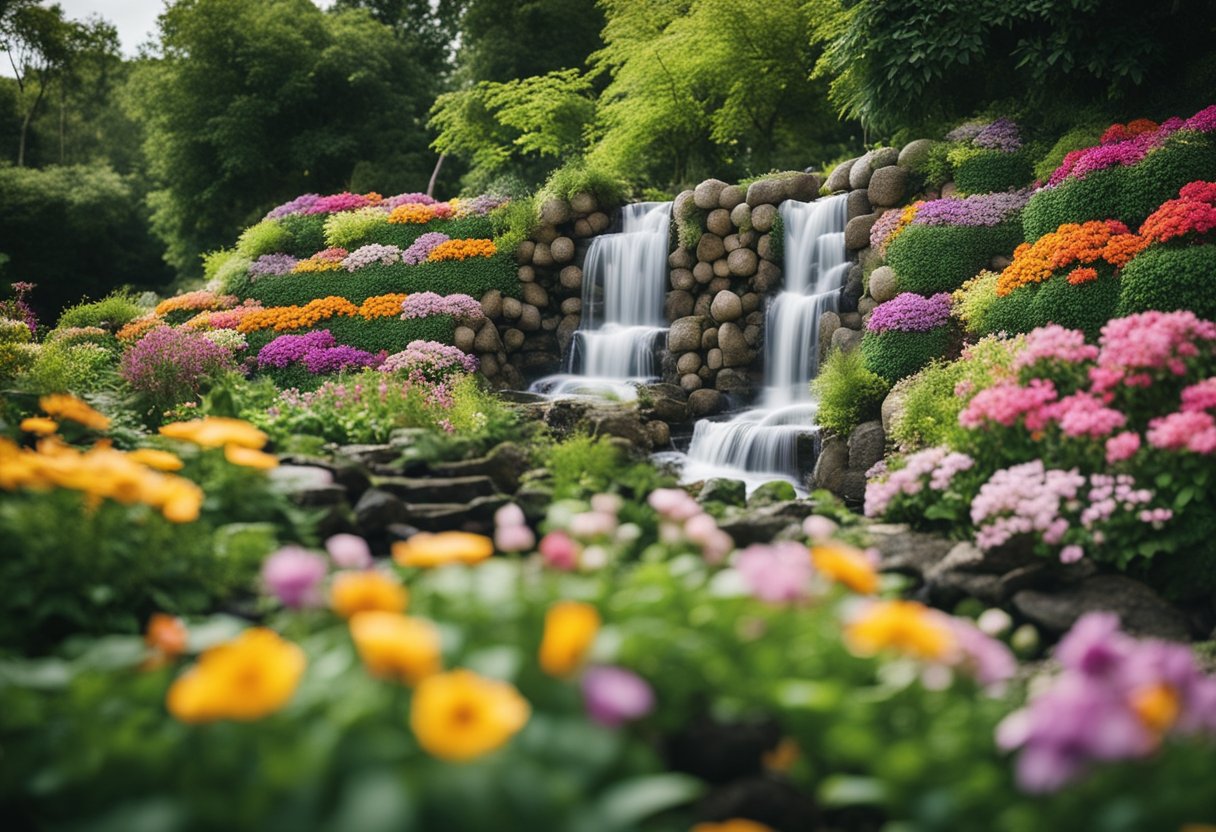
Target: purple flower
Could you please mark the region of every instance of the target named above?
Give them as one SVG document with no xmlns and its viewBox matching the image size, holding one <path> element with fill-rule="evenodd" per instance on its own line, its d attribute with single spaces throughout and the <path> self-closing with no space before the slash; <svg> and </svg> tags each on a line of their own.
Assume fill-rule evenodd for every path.
<svg viewBox="0 0 1216 832">
<path fill-rule="evenodd" d="M 257 360 L 259 368 L 270 367 L 283 368 L 292 363 L 302 361 L 311 351 L 333 347 L 336 343 L 333 334 L 328 330 L 320 329 L 299 335 L 280 335 L 265 345 L 258 353 Z"/>
<path fill-rule="evenodd" d="M 261 576 L 266 589 L 287 607 L 296 608 L 318 605 L 321 601 L 319 587 L 327 572 L 326 560 L 321 556 L 307 551 L 297 546 L 287 546 L 274 553 L 264 562 Z"/>
<path fill-rule="evenodd" d="M 418 237 L 403 253 L 402 258 L 407 265 L 417 265 L 425 261 L 433 249 L 442 243 L 450 240 L 449 236 L 440 232 L 428 232 Z"/>
<path fill-rule="evenodd" d="M 735 566 L 752 595 L 761 600 L 772 603 L 794 601 L 807 597 L 813 572 L 812 564 L 809 552 L 805 545 L 789 540 L 768 545 L 754 544 L 743 550 L 738 556 Z"/>
<path fill-rule="evenodd" d="M 306 215 L 328 213 L 336 213 L 353 210 L 367 206 L 372 203 L 366 196 L 347 192 L 317 198 L 311 205 L 297 212 Z"/>
<path fill-rule="evenodd" d="M 873 311 L 867 324 L 867 331 L 878 333 L 888 331 L 913 332 L 926 332 L 944 325 L 949 321 L 951 301 L 950 295 L 946 293 L 939 293 L 927 298 L 914 293 L 905 292 L 888 301 L 877 306 Z"/>
<path fill-rule="evenodd" d="M 365 569 L 371 566 L 373 562 L 371 553 L 367 543 L 362 537 L 350 534 L 339 534 L 329 537 L 325 542 L 325 548 L 336 566 L 343 569 Z"/>
<path fill-rule="evenodd" d="M 350 272 L 372 265 L 391 265 L 402 262 L 402 250 L 396 246 L 376 244 L 367 244 L 349 253 L 342 261 L 343 267 Z"/>
<path fill-rule="evenodd" d="M 944 136 L 946 141 L 957 142 L 969 141 L 981 133 L 989 124 L 985 122 L 974 121 L 970 122 L 966 122 L 956 127 Z"/>
<path fill-rule="evenodd" d="M 264 219 L 272 220 L 291 215 L 307 213 L 321 197 L 319 194 L 313 193 L 304 194 L 273 209 L 266 215 Z"/>
<path fill-rule="evenodd" d="M 510 201 L 508 197 L 490 194 L 482 194 L 470 200 L 460 202 L 457 211 L 457 216 L 483 216 Z"/>
<path fill-rule="evenodd" d="M 380 203 L 381 207 L 389 211 L 404 204 L 412 204 L 433 205 L 438 201 L 434 198 L 423 193 L 416 193 L 404 193 L 387 198 Z"/>
<path fill-rule="evenodd" d="M 971 140 L 974 146 L 1010 153 L 1017 151 L 1022 145 L 1019 128 L 1012 120 L 1003 117 L 996 120 L 979 131 Z"/>
<path fill-rule="evenodd" d="M 421 292 L 409 295 L 402 305 L 403 313 L 401 317 L 405 319 L 423 318 L 435 315 L 448 315 L 458 320 L 471 322 L 482 319 L 485 315 L 480 303 L 469 295 L 457 294 L 442 296 L 433 292 Z"/>
<path fill-rule="evenodd" d="M 917 225 L 939 226 L 944 225 L 977 227 L 984 226 L 991 227 L 1014 219 L 1030 198 L 1030 190 L 1016 191 L 974 195 L 963 198 L 944 198 L 926 201 L 919 204 L 910 224 Z"/>
<path fill-rule="evenodd" d="M 626 722 L 639 719 L 649 714 L 655 706 L 655 694 L 648 682 L 628 669 L 614 666 L 600 666 L 588 669 L 582 679 L 582 689 L 588 716 L 598 724 L 608 727 L 617 727 Z"/>
<path fill-rule="evenodd" d="M 310 350 L 302 357 L 302 362 L 308 371 L 314 375 L 337 372 L 344 369 L 360 367 L 376 367 L 384 360 L 384 353 L 374 354 L 346 345 L 337 345 L 327 348 Z"/>
<path fill-rule="evenodd" d="M 182 401 L 197 392 L 203 380 L 222 371 L 234 368 L 233 351 L 217 344 L 201 332 L 162 326 L 151 330 L 123 355 L 119 371 L 124 380 L 136 391 L 152 396 L 162 403 Z"/>
<path fill-rule="evenodd" d="M 251 278 L 266 276 L 278 276 L 289 274 L 298 262 L 298 258 L 288 254 L 276 253 L 259 256 L 249 267 L 248 273 Z"/>
<path fill-rule="evenodd" d="M 962 656 L 962 663 L 980 685 L 986 688 L 998 688 L 1016 674 L 1017 663 L 1010 649 L 1003 643 L 985 634 L 972 621 L 954 616 L 943 616 L 953 633 Z"/>
</svg>

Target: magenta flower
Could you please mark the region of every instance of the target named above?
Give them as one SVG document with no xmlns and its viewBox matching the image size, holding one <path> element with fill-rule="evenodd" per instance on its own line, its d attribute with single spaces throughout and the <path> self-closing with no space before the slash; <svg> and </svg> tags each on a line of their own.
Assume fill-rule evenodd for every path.
<svg viewBox="0 0 1216 832">
<path fill-rule="evenodd" d="M 1141 439 L 1138 433 L 1127 431 L 1116 435 L 1108 439 L 1105 444 L 1106 456 L 1107 463 L 1112 465 L 1130 458 L 1141 448 Z"/>
<path fill-rule="evenodd" d="M 326 560 L 321 556 L 295 546 L 288 546 L 277 551 L 264 561 L 261 578 L 266 589 L 287 607 L 296 608 L 319 605 L 321 601 L 319 587 L 327 572 Z"/>
<path fill-rule="evenodd" d="M 546 566 L 564 571 L 571 571 L 577 568 L 582 547 L 576 541 L 563 531 L 558 530 L 547 533 L 541 540 L 538 549 Z"/>
<path fill-rule="evenodd" d="M 926 332 L 945 325 L 949 321 L 951 302 L 950 294 L 940 293 L 927 298 L 911 292 L 904 292 L 889 301 L 878 305 L 872 312 L 867 324 L 867 331 L 877 333 L 888 331 L 913 332 Z"/>
<path fill-rule="evenodd" d="M 648 682 L 628 669 L 614 666 L 601 666 L 588 669 L 582 679 L 581 685 L 588 716 L 602 726 L 613 728 L 644 717 L 653 711 L 655 704 L 655 694 Z"/>
</svg>

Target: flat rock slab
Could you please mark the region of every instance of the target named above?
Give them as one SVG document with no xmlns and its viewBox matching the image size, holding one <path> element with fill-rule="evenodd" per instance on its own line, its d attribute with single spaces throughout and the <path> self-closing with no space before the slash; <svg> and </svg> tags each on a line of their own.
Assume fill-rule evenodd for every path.
<svg viewBox="0 0 1216 832">
<path fill-rule="evenodd" d="M 397 497 L 410 505 L 423 504 L 465 503 L 476 498 L 493 495 L 496 491 L 493 480 L 486 475 L 443 478 L 384 477 L 376 481 L 376 487 Z"/>
<path fill-rule="evenodd" d="M 1013 594 L 1012 603 L 1019 612 L 1034 623 L 1056 633 L 1066 632 L 1085 613 L 1097 611 L 1112 612 L 1118 614 L 1123 629 L 1134 635 L 1184 641 L 1189 640 L 1191 633 L 1185 615 L 1144 584 L 1121 575 L 1097 575 L 1075 585 L 1052 591 L 1024 590 Z"/>
</svg>

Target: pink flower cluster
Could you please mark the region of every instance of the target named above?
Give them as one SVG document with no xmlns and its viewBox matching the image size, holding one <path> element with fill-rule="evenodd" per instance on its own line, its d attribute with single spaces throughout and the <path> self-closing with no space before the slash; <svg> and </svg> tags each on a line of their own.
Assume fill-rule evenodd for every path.
<svg viewBox="0 0 1216 832">
<path fill-rule="evenodd" d="M 931 491 L 943 492 L 947 490 L 958 473 L 971 469 L 974 465 L 974 460 L 966 454 L 940 446 L 922 450 L 907 457 L 902 468 L 888 473 L 885 469 L 876 467 L 869 472 L 871 479 L 866 488 L 864 506 L 864 512 L 867 517 L 877 517 L 885 514 L 892 502 L 901 495 L 913 496 L 922 492 L 926 485 Z"/>
<path fill-rule="evenodd" d="M 719 528 L 715 519 L 703 511 L 700 505 L 682 488 L 664 488 L 653 491 L 648 498 L 648 503 L 660 516 L 660 539 L 667 543 L 689 542 L 699 547 L 706 561 L 712 564 L 721 563 L 734 548 L 734 542 L 730 536 Z"/>
<path fill-rule="evenodd" d="M 383 200 L 380 205 L 388 211 L 405 204 L 410 204 L 433 205 L 439 201 L 426 194 L 418 192 L 413 192 L 396 195 Z"/>
<path fill-rule="evenodd" d="M 1050 176 L 1048 186 L 1054 186 L 1069 179 L 1081 179 L 1093 172 L 1111 167 L 1135 165 L 1144 159 L 1147 154 L 1164 143 L 1169 136 L 1181 129 L 1206 133 L 1216 131 L 1216 104 L 1202 110 L 1187 120 L 1176 117 L 1167 120 L 1154 130 L 1149 130 L 1125 137 L 1094 146 L 1073 151 L 1067 154 L 1061 164 Z"/>
<path fill-rule="evenodd" d="M 394 372 L 403 372 L 412 374 L 416 371 L 430 381 L 439 381 L 452 374 L 472 373 L 477 371 L 479 365 L 476 356 L 467 354 L 457 347 L 433 341 L 418 340 L 410 342 L 405 350 L 388 356 L 380 366 L 380 370 L 387 373 Z"/>
<path fill-rule="evenodd" d="M 1151 311 L 1109 321 L 1102 329 L 1096 366 L 1090 369 L 1093 392 L 1102 393 L 1124 385 L 1134 387 L 1147 387 L 1153 382 L 1153 372 L 1181 376 L 1188 372 L 1188 362 L 1210 351 L 1216 344 L 1216 323 L 1202 320 L 1189 311 L 1164 312 Z"/>
<path fill-rule="evenodd" d="M 1152 420 L 1149 424 L 1147 435 L 1148 443 L 1153 447 L 1166 450 L 1188 451 L 1203 455 L 1210 455 L 1216 452 L 1216 420 L 1211 413 L 1204 411 L 1186 411 L 1173 413 Z"/>
<path fill-rule="evenodd" d="M 402 261 L 403 252 L 399 247 L 391 245 L 373 244 L 367 244 L 349 253 L 342 261 L 343 266 L 349 273 L 371 265 L 383 265 L 388 266 Z"/>
<path fill-rule="evenodd" d="M 987 422 L 993 422 L 1006 427 L 1011 427 L 1021 421 L 1029 431 L 1043 430 L 1049 424 L 1049 413 L 1047 406 L 1057 401 L 1058 394 L 1054 384 L 1049 380 L 1035 378 L 1024 387 L 1010 381 L 1001 383 L 981 391 L 973 397 L 966 407 L 959 415 L 959 425 L 972 429 L 981 427 Z"/>
<path fill-rule="evenodd" d="M 433 292 L 420 292 L 408 296 L 402 304 L 402 319 L 424 318 L 436 315 L 448 315 L 457 320 L 464 322 L 472 322 L 484 319 L 484 313 L 480 303 L 469 295 L 459 294 L 443 296 Z"/>
<path fill-rule="evenodd" d="M 1076 364 L 1096 359 L 1098 355 L 1098 348 L 1085 342 L 1084 334 L 1080 331 L 1067 329 L 1055 324 L 1034 329 L 1026 336 L 1024 346 L 1014 359 L 1013 366 L 1015 370 L 1031 367 L 1040 361 L 1055 361 L 1071 364 Z"/>
<path fill-rule="evenodd" d="M 1108 613 L 1089 613 L 1080 618 L 1054 651 L 1062 670 L 1027 706 L 1007 716 L 996 729 L 997 744 L 1005 750 L 1018 750 L 1017 779 L 1024 792 L 1051 793 L 1084 775 L 1096 763 L 1142 758 L 1154 752 L 1168 736 L 1216 736 L 1216 677 L 1202 673 L 1189 646 L 1154 640 L 1136 640 L 1120 631 L 1117 617 Z"/>
<path fill-rule="evenodd" d="M 622 547 L 636 540 L 640 532 L 635 524 L 621 524 L 619 514 L 625 502 L 617 494 L 601 493 L 591 497 L 589 510 L 574 513 L 550 511 L 549 522 L 560 524 L 561 528 L 553 528 L 541 540 L 537 549 L 546 567 L 563 571 L 600 569 L 609 563 Z M 510 535 L 510 523 L 522 517 L 522 513 L 517 517 L 497 518 L 496 540 Z"/>
<path fill-rule="evenodd" d="M 771 603 L 781 603 L 797 601 L 809 597 L 814 570 L 809 550 L 804 544 L 793 541 L 781 541 L 768 544 L 754 544 L 741 551 L 736 558 L 734 566 L 753 597 Z"/>
<path fill-rule="evenodd" d="M 450 240 L 449 236 L 440 232 L 428 232 L 418 237 L 404 252 L 402 256 L 403 262 L 409 265 L 417 265 L 426 261 L 432 250 L 442 243 Z"/>
</svg>

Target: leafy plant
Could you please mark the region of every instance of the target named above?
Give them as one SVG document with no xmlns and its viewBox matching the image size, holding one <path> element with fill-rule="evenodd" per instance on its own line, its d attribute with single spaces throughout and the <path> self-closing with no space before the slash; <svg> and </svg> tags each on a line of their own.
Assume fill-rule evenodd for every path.
<svg viewBox="0 0 1216 832">
<path fill-rule="evenodd" d="M 812 390 L 820 400 L 815 420 L 822 428 L 841 436 L 846 436 L 862 422 L 878 418 L 882 403 L 891 386 L 889 381 L 868 369 L 860 350 L 842 351 L 838 349 L 832 351 L 823 364 L 817 377 L 811 382 Z"/>
</svg>

